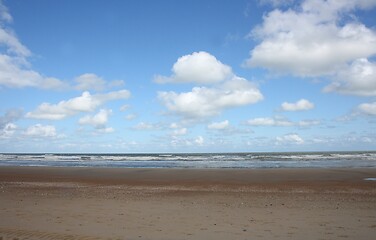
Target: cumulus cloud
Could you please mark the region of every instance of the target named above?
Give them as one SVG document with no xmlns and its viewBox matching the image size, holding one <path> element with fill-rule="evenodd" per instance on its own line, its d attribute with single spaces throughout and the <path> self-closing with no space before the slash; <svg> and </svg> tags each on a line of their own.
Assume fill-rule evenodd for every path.
<svg viewBox="0 0 376 240">
<path fill-rule="evenodd" d="M 258 102 L 263 99 L 263 96 L 259 90 L 255 85 L 243 78 L 235 77 L 234 78 L 221 84 L 211 88 L 205 87 L 194 87 L 191 92 L 176 93 L 172 91 L 168 92 L 158 92 L 158 98 L 170 111 L 182 116 L 182 117 L 192 119 L 197 118 L 208 117 L 220 114 L 224 109 L 242 106 Z"/>
<path fill-rule="evenodd" d="M 119 110 L 123 112 L 124 111 L 128 110 L 130 107 L 130 105 L 126 104 L 125 104 L 121 106 Z"/>
<path fill-rule="evenodd" d="M 82 91 L 91 90 L 95 90 L 99 91 L 105 89 L 106 81 L 94 74 L 90 73 L 86 73 L 81 75 L 76 78 L 75 77 L 75 82 L 78 84 L 74 87 L 78 90 L 84 90 Z"/>
<path fill-rule="evenodd" d="M 255 118 L 247 121 L 248 124 L 252 126 L 293 126 L 294 124 L 290 121 L 285 119 L 273 118 Z"/>
<path fill-rule="evenodd" d="M 163 91 L 158 92 L 158 98 L 167 108 L 171 112 L 180 116 L 185 119 L 194 120 L 201 118 L 209 117 L 220 114 L 225 109 L 255 103 L 263 99 L 263 97 L 257 86 L 243 78 L 236 76 L 232 71 L 230 67 L 222 63 L 209 53 L 205 52 L 196 52 L 179 58 L 172 68 L 173 74 L 169 77 L 162 77 L 160 76 L 155 79 L 157 82 L 172 83 L 178 83 L 189 82 L 201 85 L 210 84 L 212 86 L 199 86 L 192 88 L 192 91 L 179 93 L 172 91 L 167 92 Z"/>
<path fill-rule="evenodd" d="M 98 113 L 92 116 L 90 115 L 85 116 L 79 119 L 79 124 L 84 125 L 91 125 L 98 129 L 103 129 L 105 128 L 108 121 L 109 117 L 112 113 L 112 110 L 101 109 Z"/>
<path fill-rule="evenodd" d="M 6 113 L 2 116 L 0 116 L 0 128 L 2 128 L 6 125 L 15 121 L 16 121 L 22 117 L 23 111 L 19 109 L 9 109 L 11 110 L 7 110 Z"/>
<path fill-rule="evenodd" d="M 302 127 L 307 127 L 316 125 L 320 125 L 321 123 L 321 121 L 317 120 L 302 120 L 304 121 L 300 121 L 294 124 L 297 126 Z"/>
<path fill-rule="evenodd" d="M 27 128 L 25 132 L 23 133 L 27 136 L 39 138 L 42 137 L 56 137 L 57 135 L 57 133 L 55 127 L 51 125 L 48 125 L 36 124 Z"/>
<path fill-rule="evenodd" d="M 0 138 L 8 138 L 12 136 L 18 128 L 16 124 L 14 124 L 14 122 L 21 118 L 23 113 L 23 111 L 18 109 L 9 109 L 11 110 L 7 110 L 5 114 L 2 116 L 0 116 Z"/>
<path fill-rule="evenodd" d="M 208 129 L 217 130 L 221 130 L 228 129 L 230 125 L 229 121 L 227 120 L 220 122 L 214 122 L 208 125 Z"/>
<path fill-rule="evenodd" d="M 176 128 L 178 129 L 174 129 L 171 134 L 173 136 L 179 136 L 186 135 L 188 133 L 188 129 L 186 128 Z"/>
<path fill-rule="evenodd" d="M 96 110 L 100 106 L 104 104 L 109 101 L 122 99 L 126 99 L 130 97 L 130 92 L 127 90 L 120 90 L 102 94 L 97 94 L 91 95 L 88 91 L 83 92 L 81 96 L 70 99 L 65 101 L 61 101 L 57 104 L 43 103 L 34 111 L 26 113 L 26 117 L 30 118 L 41 119 L 56 120 L 60 120 L 73 115 L 83 112 L 92 112 Z"/>
<path fill-rule="evenodd" d="M 247 124 L 253 126 L 267 126 L 286 127 L 291 127 L 295 126 L 300 127 L 307 127 L 315 125 L 319 125 L 321 122 L 318 120 L 304 120 L 296 122 L 294 122 L 282 117 L 276 117 L 272 118 L 257 118 L 251 119 L 247 121 Z"/>
<path fill-rule="evenodd" d="M 200 147 L 204 145 L 205 143 L 205 139 L 201 136 L 197 136 L 192 138 L 181 136 L 175 135 L 171 135 L 170 141 L 169 143 L 169 147 L 180 148 L 181 148 L 181 151 L 185 151 L 186 149 L 186 147 Z"/>
<path fill-rule="evenodd" d="M 222 63 L 218 60 L 212 55 L 206 52 L 194 52 L 194 53 L 180 57 L 177 61 L 173 66 L 172 70 L 173 74 L 169 77 L 161 76 L 156 76 L 154 80 L 158 83 L 186 83 L 211 84 L 225 81 L 227 79 L 231 78 L 233 74 L 230 67 Z"/>
<path fill-rule="evenodd" d="M 175 123 L 171 123 L 169 127 L 172 129 L 176 129 L 179 128 L 179 124 L 178 124 L 174 122 Z"/>
<path fill-rule="evenodd" d="M 334 78 L 333 83 L 324 88 L 324 92 L 330 92 L 334 91 L 339 92 L 345 94 L 357 95 L 362 96 L 376 96 L 376 63 L 370 62 L 365 58 L 361 58 L 356 60 L 351 64 L 349 68 L 345 68 L 340 70 Z"/>
<path fill-rule="evenodd" d="M 97 129 L 97 132 L 100 133 L 111 133 L 115 131 L 115 129 L 111 127 L 105 127 Z"/>
<path fill-rule="evenodd" d="M 337 92 L 345 94 L 364 96 L 376 96 L 376 64 L 368 59 L 376 54 L 376 31 L 355 20 L 350 20 L 343 18 L 358 9 L 365 10 L 376 7 L 376 0 L 369 1 L 365 0 L 356 1 L 346 0 L 342 1 L 328 0 L 305 0 L 296 8 L 283 11 L 278 9 L 271 11 L 264 16 L 263 23 L 252 30 L 250 37 L 261 41 L 250 53 L 250 58 L 245 61 L 245 66 L 252 67 L 262 67 L 278 73 L 286 73 L 305 77 L 328 76 L 333 82 L 323 89 L 327 92 Z M 267 1 L 272 3 L 276 1 Z"/>
<path fill-rule="evenodd" d="M 359 105 L 357 109 L 362 113 L 369 115 L 376 115 L 376 102 L 371 102 L 373 103 L 364 103 Z"/>
<path fill-rule="evenodd" d="M 283 111 L 304 111 L 309 110 L 314 108 L 314 104 L 309 101 L 305 99 L 300 99 L 300 100 L 294 103 L 293 103 L 286 102 L 282 103 L 281 108 Z"/>
<path fill-rule="evenodd" d="M 125 119 L 129 121 L 133 120 L 138 116 L 136 115 L 131 113 L 131 114 L 126 115 L 125 118 Z"/>
<path fill-rule="evenodd" d="M 260 67 L 281 73 L 290 73 L 294 75 L 309 77 L 327 75 L 334 75 L 340 70 L 348 67 L 347 64 L 362 58 L 368 58 L 376 54 L 376 32 L 358 21 L 344 21 L 343 16 L 349 15 L 354 9 L 368 9 L 376 6 L 376 1 L 355 1 L 347 0 L 343 1 L 327 0 L 304 0 L 299 8 L 289 9 L 284 11 L 277 9 L 266 14 L 263 19 L 263 23 L 253 29 L 250 36 L 261 41 L 250 53 L 250 58 L 246 60 L 245 65 L 249 67 Z"/>
<path fill-rule="evenodd" d="M 102 78 L 92 73 L 85 73 L 75 78 L 74 80 L 77 84 L 73 87 L 78 90 L 85 91 L 91 90 L 100 91 L 113 87 L 120 86 L 124 85 L 124 82 L 121 80 L 110 81 L 106 81 Z"/>
<path fill-rule="evenodd" d="M 173 74 L 169 77 L 158 76 L 154 81 L 168 83 L 181 83 L 188 82 L 201 85 L 192 88 L 192 91 L 179 93 L 172 91 L 167 92 L 163 91 L 158 92 L 158 98 L 167 108 L 171 112 L 178 115 L 187 120 L 196 120 L 200 118 L 205 118 L 220 114 L 224 109 L 242 106 L 255 103 L 263 99 L 263 96 L 256 85 L 245 79 L 237 76 L 233 73 L 230 67 L 222 63 L 212 55 L 206 52 L 196 52 L 179 58 L 173 66 Z M 202 85 L 210 84 L 210 86 L 202 86 Z"/>
<path fill-rule="evenodd" d="M 12 137 L 18 127 L 13 123 L 7 123 L 1 127 L 0 125 L 0 138 L 8 138 Z"/>
<path fill-rule="evenodd" d="M 204 144 L 205 141 L 203 137 L 202 136 L 198 136 L 194 141 L 197 145 L 201 145 L 200 146 Z"/>
<path fill-rule="evenodd" d="M 96 129 L 97 133 L 111 133 L 115 131 L 116 130 L 111 127 L 106 127 L 109 118 L 112 113 L 112 109 L 101 109 L 97 114 L 93 115 L 87 115 L 83 117 L 78 120 L 78 123 L 82 125 L 90 125 L 94 127 Z"/>
<path fill-rule="evenodd" d="M 169 128 L 173 130 L 170 133 L 170 135 L 175 142 L 176 144 L 179 140 L 179 136 L 183 136 L 187 134 L 188 134 L 188 129 L 185 127 L 184 127 L 179 124 L 174 122 L 175 123 L 171 123 L 169 127 Z"/>
<path fill-rule="evenodd" d="M 283 145 L 288 144 L 296 144 L 301 145 L 299 144 L 304 144 L 304 140 L 297 134 L 286 134 L 288 135 L 281 136 L 276 138 L 277 143 L 278 145 L 281 144 Z"/>
</svg>

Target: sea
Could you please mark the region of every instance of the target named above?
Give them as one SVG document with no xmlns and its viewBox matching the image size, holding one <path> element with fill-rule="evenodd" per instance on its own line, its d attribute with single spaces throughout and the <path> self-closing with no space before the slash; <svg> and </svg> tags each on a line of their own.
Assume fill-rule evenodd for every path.
<svg viewBox="0 0 376 240">
<path fill-rule="evenodd" d="M 254 169 L 261 168 L 376 168 L 376 151 L 363 151 L 361 152 L 300 152 L 278 153 L 176 153 L 154 154 L 92 154 L 40 153 L 27 154 L 5 153 L 0 154 L 0 166 L 30 166 L 53 167 L 100 167 L 123 168 L 196 168 L 200 169 L 215 168 L 250 168 Z"/>
</svg>

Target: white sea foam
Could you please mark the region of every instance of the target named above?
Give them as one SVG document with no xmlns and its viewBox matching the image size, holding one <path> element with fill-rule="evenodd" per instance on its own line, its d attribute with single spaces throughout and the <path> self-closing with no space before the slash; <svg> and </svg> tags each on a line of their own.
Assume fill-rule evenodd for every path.
<svg viewBox="0 0 376 240">
<path fill-rule="evenodd" d="M 376 178 L 366 178 L 363 180 L 368 181 L 376 181 Z"/>
<path fill-rule="evenodd" d="M 217 154 L 213 153 L 201 154 L 0 154 L 0 166 L 58 166 L 97 167 L 120 167 L 143 168 L 299 168 L 303 167 L 314 168 L 327 168 L 344 167 L 348 168 L 361 167 L 367 167 L 376 168 L 376 152 L 317 152 L 315 153 L 229 153 Z"/>
</svg>

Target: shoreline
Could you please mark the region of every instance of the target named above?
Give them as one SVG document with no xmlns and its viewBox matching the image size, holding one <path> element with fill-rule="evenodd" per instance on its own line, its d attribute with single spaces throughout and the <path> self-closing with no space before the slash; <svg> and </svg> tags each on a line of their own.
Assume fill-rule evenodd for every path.
<svg viewBox="0 0 376 240">
<path fill-rule="evenodd" d="M 112 180 L 125 181 L 140 180 L 146 177 L 145 181 L 149 180 L 166 181 L 170 180 L 183 181 L 191 181 L 199 179 L 205 181 L 218 181 L 222 182 L 229 181 L 236 181 L 240 183 L 267 182 L 273 182 L 287 180 L 295 181 L 314 180 L 320 181 L 331 180 L 360 182 L 366 178 L 372 178 L 376 177 L 376 168 L 133 168 L 111 167 L 72 167 L 18 166 L 0 166 L 0 182 L 12 178 L 43 180 L 48 181 L 62 181 L 70 179 L 78 181 L 99 181 Z M 48 179 L 53 176 L 56 178 Z"/>
</svg>

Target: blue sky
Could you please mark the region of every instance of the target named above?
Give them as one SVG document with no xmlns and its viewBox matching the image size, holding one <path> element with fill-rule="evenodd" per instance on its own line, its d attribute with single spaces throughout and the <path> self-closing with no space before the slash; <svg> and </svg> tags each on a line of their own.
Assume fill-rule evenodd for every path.
<svg viewBox="0 0 376 240">
<path fill-rule="evenodd" d="M 0 152 L 216 152 L 376 150 L 376 1 L 372 0 L 301 0 L 251 0 L 135 1 L 74 0 L 56 1 L 40 0 L 20 1 L 0 0 Z"/>
</svg>

